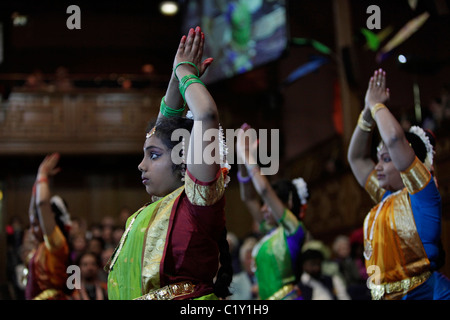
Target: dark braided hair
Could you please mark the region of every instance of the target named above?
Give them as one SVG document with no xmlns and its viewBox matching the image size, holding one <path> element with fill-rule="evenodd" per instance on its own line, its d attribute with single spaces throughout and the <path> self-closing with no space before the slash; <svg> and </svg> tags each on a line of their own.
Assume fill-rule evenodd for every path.
<svg viewBox="0 0 450 320">
<path fill-rule="evenodd" d="M 231 295 L 229 288 L 232 281 L 233 271 L 232 263 L 232 259 L 229 247 L 229 244 L 226 237 L 227 235 L 227 230 L 228 229 L 224 228 L 223 232 L 218 244 L 220 253 L 220 267 L 217 274 L 216 281 L 214 284 L 214 292 L 216 296 L 223 299 Z"/>
<path fill-rule="evenodd" d="M 299 217 L 301 209 L 301 201 L 296 187 L 291 181 L 286 179 L 281 179 L 283 180 L 279 180 L 272 184 L 273 189 L 281 201 L 286 205 L 287 205 L 289 201 L 289 197 L 292 196 L 292 208 L 289 209 L 295 216 Z"/>
<path fill-rule="evenodd" d="M 413 149 L 415 153 L 415 154 L 421 162 L 424 162 L 426 158 L 427 154 L 427 150 L 425 145 L 421 138 L 415 134 L 410 132 L 405 132 L 405 136 L 408 141 Z"/>
<path fill-rule="evenodd" d="M 155 132 L 155 136 L 159 138 L 166 147 L 171 150 L 179 143 L 183 140 L 181 137 L 177 140 L 172 141 L 171 137 L 173 132 L 177 129 L 185 129 L 191 132 L 193 127 L 194 121 L 191 119 L 179 117 L 164 118 L 165 117 L 160 119 L 150 122 L 147 128 L 146 132 L 148 132 L 156 125 L 157 127 Z M 181 177 L 181 172 L 184 168 L 184 164 L 177 164 L 173 163 L 172 168 L 173 172 L 179 172 Z"/>
</svg>

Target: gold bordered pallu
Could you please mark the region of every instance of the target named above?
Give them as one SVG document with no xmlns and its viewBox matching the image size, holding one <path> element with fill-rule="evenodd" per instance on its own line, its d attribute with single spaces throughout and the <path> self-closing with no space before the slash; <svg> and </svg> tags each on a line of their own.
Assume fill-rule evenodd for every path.
<svg viewBox="0 0 450 320">
<path fill-rule="evenodd" d="M 289 298 L 292 294 L 296 292 L 295 287 L 293 284 L 288 284 L 284 286 L 276 292 L 270 297 L 269 296 L 268 300 L 290 300 Z M 297 297 L 296 295 L 295 298 Z"/>
</svg>

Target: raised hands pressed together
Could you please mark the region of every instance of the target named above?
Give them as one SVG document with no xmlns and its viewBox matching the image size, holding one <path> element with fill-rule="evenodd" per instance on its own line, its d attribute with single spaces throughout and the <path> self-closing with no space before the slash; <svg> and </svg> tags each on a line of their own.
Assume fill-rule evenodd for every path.
<svg viewBox="0 0 450 320">
<path fill-rule="evenodd" d="M 165 105 L 179 112 L 177 115 L 181 115 L 184 110 L 185 102 L 180 90 L 180 80 L 185 76 L 189 74 L 195 75 L 199 78 L 203 75 L 207 68 L 211 65 L 213 58 L 208 58 L 202 61 L 203 50 L 205 41 L 205 35 L 198 26 L 196 29 L 191 28 L 188 33 L 188 35 L 183 35 L 178 46 L 173 65 L 173 70 L 165 96 L 163 99 Z M 163 116 L 160 112 L 160 117 Z"/>
<path fill-rule="evenodd" d="M 381 69 L 375 71 L 372 77 L 370 78 L 367 91 L 365 97 L 365 109 L 368 109 L 370 111 L 371 107 L 378 103 L 386 103 L 390 97 L 390 93 L 389 88 L 386 87 L 386 72 Z"/>
<path fill-rule="evenodd" d="M 400 124 L 386 106 L 385 103 L 390 99 L 390 91 L 387 87 L 386 76 L 386 71 L 379 69 L 374 71 L 373 75 L 369 81 L 365 97 L 365 106 L 359 117 L 357 125 L 351 139 L 348 154 L 349 163 L 356 178 L 360 185 L 364 186 L 369 175 L 377 164 L 371 159 L 370 149 L 370 145 L 372 141 L 372 132 L 376 125 L 384 145 L 390 156 L 397 170 L 404 170 L 411 164 L 414 159 L 414 152 L 406 139 L 402 128 Z"/>
<path fill-rule="evenodd" d="M 175 73 L 179 67 L 188 69 L 199 77 L 201 77 L 212 62 L 214 58 L 207 58 L 202 63 L 203 50 L 204 48 L 205 36 L 200 27 L 197 26 L 195 29 L 191 28 L 187 36 L 183 35 L 180 41 L 178 49 L 174 60 L 173 67 Z M 182 63 L 183 66 L 178 64 Z"/>
</svg>

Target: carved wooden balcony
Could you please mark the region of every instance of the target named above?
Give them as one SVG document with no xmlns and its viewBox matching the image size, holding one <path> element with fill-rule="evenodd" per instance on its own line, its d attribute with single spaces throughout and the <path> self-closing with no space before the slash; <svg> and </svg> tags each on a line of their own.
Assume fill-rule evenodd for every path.
<svg viewBox="0 0 450 320">
<path fill-rule="evenodd" d="M 119 90 L 99 90 L 80 89 L 67 92 L 55 92 L 16 90 L 12 92 L 7 102 L 3 103 L 0 108 L 0 154 L 48 153 L 56 151 L 69 154 L 126 153 L 136 153 L 141 151 L 145 135 L 145 131 L 148 121 L 157 116 L 160 100 L 163 94 L 160 90 L 131 91 Z"/>
</svg>

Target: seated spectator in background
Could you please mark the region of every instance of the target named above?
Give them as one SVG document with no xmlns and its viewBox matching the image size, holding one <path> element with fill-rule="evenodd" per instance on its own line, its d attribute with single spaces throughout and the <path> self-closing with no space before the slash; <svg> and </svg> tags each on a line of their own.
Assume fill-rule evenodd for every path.
<svg viewBox="0 0 450 320">
<path fill-rule="evenodd" d="M 71 227 L 69 231 L 69 237 L 73 237 L 75 235 L 81 233 L 86 234 L 87 230 L 87 227 L 85 219 L 78 217 L 71 217 Z"/>
<path fill-rule="evenodd" d="M 131 210 L 128 206 L 123 206 L 120 211 L 118 220 L 119 220 L 117 225 L 120 227 L 125 228 L 126 223 L 127 219 L 131 216 L 133 212 Z"/>
<path fill-rule="evenodd" d="M 115 248 L 119 243 L 122 236 L 124 232 L 124 229 L 125 228 L 116 226 L 117 227 L 114 227 L 112 234 L 112 244 L 114 245 L 107 247 L 110 248 Z"/>
<path fill-rule="evenodd" d="M 110 216 L 106 216 L 102 219 L 101 223 L 102 229 L 102 236 L 101 236 L 104 242 L 104 248 L 114 247 L 113 232 L 116 222 L 114 218 Z"/>
<path fill-rule="evenodd" d="M 99 237 L 94 237 L 96 238 L 93 238 L 88 241 L 88 245 L 86 250 L 90 252 L 95 253 L 99 258 L 105 248 L 105 245 L 103 239 Z"/>
<path fill-rule="evenodd" d="M 258 287 L 254 273 L 254 260 L 252 254 L 253 249 L 257 242 L 257 239 L 253 237 L 250 237 L 245 240 L 241 246 L 239 251 L 239 255 L 241 266 L 242 271 L 234 274 L 232 282 L 230 286 L 232 295 L 230 296 L 230 300 L 253 300 L 258 298 Z"/>
<path fill-rule="evenodd" d="M 109 272 L 105 271 L 105 267 L 112 256 L 112 253 L 113 255 L 115 249 L 113 248 L 107 248 L 103 250 L 101 254 L 101 268 L 99 271 L 99 279 L 101 279 L 103 281 L 107 282 L 108 274 L 108 273 Z"/>
<path fill-rule="evenodd" d="M 23 289 L 20 283 L 21 280 L 20 271 L 18 273 L 17 270 L 22 263 L 21 251 L 22 241 L 24 234 L 24 227 L 22 221 L 19 217 L 15 215 L 11 217 L 10 222 L 6 227 L 6 269 L 7 277 L 11 290 L 11 294 L 13 298 L 24 299 L 24 294 Z"/>
<path fill-rule="evenodd" d="M 98 238 L 102 237 L 102 227 L 100 223 L 96 223 L 92 225 L 91 226 L 89 230 L 88 230 L 86 235 L 88 240 L 92 239 L 97 237 Z"/>
<path fill-rule="evenodd" d="M 57 91 L 68 91 L 73 89 L 74 87 L 72 80 L 70 78 L 68 69 L 65 67 L 61 66 L 56 69 L 55 74 L 55 80 L 53 83 L 53 88 Z"/>
<path fill-rule="evenodd" d="M 352 300 L 365 300 L 370 299 L 370 291 L 368 290 L 366 282 L 367 278 L 367 274 L 364 261 L 363 260 L 363 240 L 362 229 L 358 229 L 353 232 L 350 237 L 342 235 L 336 237 L 332 247 L 336 262 L 339 266 L 339 270 L 345 283 L 348 293 L 351 297 Z"/>
<path fill-rule="evenodd" d="M 70 255 L 70 259 L 71 263 L 75 263 L 78 259 L 81 254 L 86 250 L 87 246 L 88 243 L 84 232 L 78 232 L 77 234 L 73 234 L 70 239 L 70 246 L 71 250 Z"/>
<path fill-rule="evenodd" d="M 233 273 L 236 274 L 241 271 L 242 267 L 239 256 L 240 244 L 240 242 L 237 236 L 232 232 L 228 231 L 227 235 L 227 239 L 229 246 L 230 254 L 232 258 Z"/>
<path fill-rule="evenodd" d="M 107 286 L 105 281 L 101 281 L 99 277 L 100 264 L 100 260 L 98 256 L 94 253 L 90 252 L 84 252 L 80 257 L 77 264 L 80 268 L 81 278 L 81 288 L 74 290 L 71 296 L 73 300 L 107 300 Z"/>
<path fill-rule="evenodd" d="M 34 72 L 27 76 L 25 82 L 24 87 L 28 89 L 37 90 L 43 90 L 47 89 L 47 84 L 44 80 L 44 78 L 43 73 L 39 70 L 35 70 Z"/>
<path fill-rule="evenodd" d="M 337 276 L 327 276 L 322 273 L 322 265 L 324 258 L 323 254 L 318 250 L 312 249 L 308 249 L 302 253 L 301 259 L 303 271 L 298 286 L 300 288 L 303 300 L 350 300 L 350 298 L 346 291 L 345 285 L 341 278 Z"/>
</svg>

